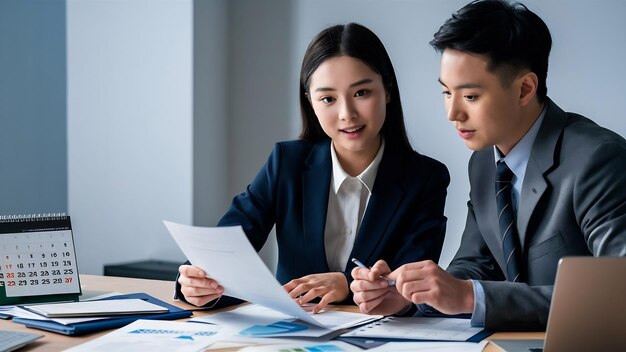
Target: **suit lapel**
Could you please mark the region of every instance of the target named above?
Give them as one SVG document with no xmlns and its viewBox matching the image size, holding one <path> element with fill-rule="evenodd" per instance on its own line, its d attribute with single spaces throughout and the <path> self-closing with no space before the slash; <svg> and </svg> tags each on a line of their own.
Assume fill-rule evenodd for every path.
<svg viewBox="0 0 626 352">
<path fill-rule="evenodd" d="M 518 211 L 517 225 L 520 236 L 520 241 L 523 248 L 527 240 L 527 231 L 531 217 L 540 199 L 548 187 L 545 176 L 555 163 L 557 144 L 567 119 L 566 113 L 550 100 L 548 98 L 545 116 L 535 141 L 533 145 L 524 178 Z"/>
<path fill-rule="evenodd" d="M 332 164 L 330 152 L 330 141 L 326 140 L 315 145 L 311 151 L 306 161 L 307 170 L 303 174 L 303 214 L 304 242 L 308 249 L 308 262 L 312 267 L 313 272 L 329 272 L 324 246 L 324 235 L 328 202 L 328 197 L 330 186 L 330 180 L 332 172 Z"/>
<path fill-rule="evenodd" d="M 357 258 L 365 262 L 370 262 L 370 258 L 379 244 L 386 235 L 390 223 L 400 203 L 404 196 L 402 172 L 401 167 L 402 163 L 402 159 L 387 149 L 386 149 L 380 164 L 371 196 L 353 247 L 350 257 Z"/>
<path fill-rule="evenodd" d="M 482 230 L 484 240 L 491 250 L 495 259 L 503 266 L 502 237 L 499 226 L 498 217 L 498 212 L 496 204 L 495 183 L 495 168 L 493 148 L 486 148 L 473 154 L 470 164 L 471 171 L 470 173 L 471 195 L 470 197 L 473 204 L 474 216 L 478 219 L 480 223 L 485 225 Z"/>
</svg>

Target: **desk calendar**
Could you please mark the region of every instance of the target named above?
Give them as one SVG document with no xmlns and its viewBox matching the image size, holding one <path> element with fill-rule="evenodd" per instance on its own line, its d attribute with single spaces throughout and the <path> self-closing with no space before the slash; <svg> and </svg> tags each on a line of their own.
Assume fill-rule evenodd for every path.
<svg viewBox="0 0 626 352">
<path fill-rule="evenodd" d="M 71 300 L 76 300 L 81 293 L 71 226 L 70 216 L 54 214 L 20 215 L 8 215 L 0 216 L 0 305 Z"/>
</svg>

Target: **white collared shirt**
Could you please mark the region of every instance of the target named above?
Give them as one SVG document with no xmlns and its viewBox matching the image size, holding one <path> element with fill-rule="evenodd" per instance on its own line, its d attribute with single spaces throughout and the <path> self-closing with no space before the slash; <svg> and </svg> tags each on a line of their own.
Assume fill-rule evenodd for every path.
<svg viewBox="0 0 626 352">
<path fill-rule="evenodd" d="M 371 195 L 380 162 L 384 152 L 384 139 L 376 156 L 367 168 L 359 175 L 355 177 L 349 176 L 341 166 L 332 143 L 330 143 L 330 150 L 332 162 L 332 174 L 328 200 L 328 205 L 324 237 L 325 250 L 327 261 L 330 271 L 341 272 L 345 270 L 357 234 Z"/>
</svg>

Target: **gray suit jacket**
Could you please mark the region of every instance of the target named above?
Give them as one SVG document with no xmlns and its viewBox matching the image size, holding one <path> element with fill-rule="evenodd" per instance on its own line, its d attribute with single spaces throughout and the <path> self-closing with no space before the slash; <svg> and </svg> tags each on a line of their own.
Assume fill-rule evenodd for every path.
<svg viewBox="0 0 626 352">
<path fill-rule="evenodd" d="M 565 256 L 626 256 L 626 141 L 618 135 L 579 115 L 565 112 L 548 99 L 546 114 L 533 146 L 523 182 L 518 209 L 517 227 L 523 249 L 522 270 L 526 273 L 525 282 L 513 283 L 505 280 L 506 273 L 495 203 L 495 165 L 492 147 L 473 153 L 469 163 L 470 193 L 467 221 L 459 250 L 447 270 L 457 278 L 480 280 L 485 292 L 485 328 L 492 330 L 544 330 L 546 325 L 558 260 Z"/>
</svg>

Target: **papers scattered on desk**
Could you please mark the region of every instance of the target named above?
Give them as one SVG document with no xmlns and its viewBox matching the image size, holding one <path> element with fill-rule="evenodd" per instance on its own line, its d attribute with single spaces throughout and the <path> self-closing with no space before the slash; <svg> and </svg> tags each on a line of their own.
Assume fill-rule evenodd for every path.
<svg viewBox="0 0 626 352">
<path fill-rule="evenodd" d="M 252 338 L 259 337 L 320 337 L 338 330 L 346 329 L 380 319 L 383 317 L 335 310 L 327 310 L 315 315 L 315 319 L 327 327 L 323 328 L 295 319 L 290 316 L 256 304 L 250 304 L 233 310 L 194 318 L 190 322 L 210 323 L 234 329 L 238 335 Z"/>
<path fill-rule="evenodd" d="M 78 302 L 28 305 L 23 306 L 23 308 L 43 316 L 50 318 L 90 317 L 135 314 L 142 314 L 163 313 L 168 311 L 167 309 L 158 305 L 139 299 L 113 299 L 109 300 L 105 300 Z"/>
<path fill-rule="evenodd" d="M 215 342 L 219 337 L 220 327 L 208 325 L 166 321 L 144 320 L 138 320 L 126 326 L 103 336 L 66 350 L 70 352 L 87 352 L 102 351 L 110 352 L 133 351 L 180 351 L 201 351 Z"/>
<path fill-rule="evenodd" d="M 481 352 L 487 344 L 489 342 L 485 340 L 477 343 L 469 342 L 390 342 L 378 347 L 368 350 L 368 352 L 404 352 L 402 351 L 411 352 L 457 352 L 461 351 L 466 352 Z"/>
<path fill-rule="evenodd" d="M 382 319 L 341 335 L 343 337 L 358 337 L 388 339 L 415 340 L 446 341 L 467 341 L 476 335 L 484 331 L 480 328 L 472 327 L 469 319 L 445 318 L 423 317 L 387 317 Z"/>
<path fill-rule="evenodd" d="M 367 350 L 369 352 L 445 352 L 481 352 L 487 344 L 487 340 L 479 343 L 461 342 L 391 342 L 375 348 Z M 362 349 L 339 341 L 330 341 L 321 343 L 309 342 L 302 342 L 298 344 L 277 344 L 266 346 L 252 346 L 238 350 L 241 352 L 345 352 L 350 352 L 363 351 Z"/>
<path fill-rule="evenodd" d="M 95 317 L 67 318 L 48 318 L 43 316 L 24 309 L 19 307 L 15 307 L 8 313 L 15 318 L 22 318 L 31 320 L 44 321 L 49 321 L 58 323 L 63 325 L 67 325 L 86 322 L 107 319 L 107 317 Z"/>
<path fill-rule="evenodd" d="M 241 226 L 229 227 L 196 227 L 164 221 L 165 225 L 176 242 L 186 256 L 193 265 L 201 268 L 212 278 L 218 281 L 224 288 L 224 295 L 232 296 L 261 305 L 300 319 L 310 324 L 325 327 L 323 323 L 317 320 L 317 316 L 310 315 L 301 308 L 286 292 L 260 258 L 248 240 Z"/>
<path fill-rule="evenodd" d="M 359 348 L 339 341 L 331 341 L 320 343 L 312 342 L 303 342 L 296 344 L 278 344 L 266 346 L 251 346 L 238 350 L 241 352 L 352 352 L 363 351 Z"/>
</svg>

